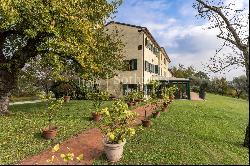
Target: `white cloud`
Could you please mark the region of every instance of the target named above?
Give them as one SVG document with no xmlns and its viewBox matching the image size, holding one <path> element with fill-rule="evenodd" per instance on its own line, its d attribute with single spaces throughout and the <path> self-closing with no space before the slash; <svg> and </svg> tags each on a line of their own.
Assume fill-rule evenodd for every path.
<svg viewBox="0 0 250 166">
<path fill-rule="evenodd" d="M 173 11 L 173 2 L 177 1 L 157 0 L 150 1 L 148 0 L 125 0 L 125 7 L 121 9 L 117 17 L 118 21 L 122 20 L 128 23 L 147 27 L 156 39 L 161 46 L 165 47 L 172 61 L 171 65 L 183 64 L 187 66 L 193 65 L 197 70 L 204 70 L 204 65 L 201 64 L 207 64 L 209 59 L 215 55 L 215 51 L 221 46 L 222 42 L 216 38 L 218 31 L 214 30 L 210 30 L 204 29 L 208 26 L 208 22 L 200 22 L 202 21 L 195 18 L 195 12 L 192 8 L 193 1 L 187 1 L 187 3 L 178 4 L 174 16 Z M 233 70 L 224 74 L 211 74 L 211 76 L 217 75 L 218 76 L 226 76 L 227 79 L 232 80 L 233 77 L 238 76 L 244 74 L 244 72 L 241 68 L 236 70 Z M 238 0 L 235 7 L 241 8 L 248 4 L 247 0 Z M 227 0 L 226 4 L 230 1 Z M 169 14 L 168 10 L 171 11 Z"/>
</svg>

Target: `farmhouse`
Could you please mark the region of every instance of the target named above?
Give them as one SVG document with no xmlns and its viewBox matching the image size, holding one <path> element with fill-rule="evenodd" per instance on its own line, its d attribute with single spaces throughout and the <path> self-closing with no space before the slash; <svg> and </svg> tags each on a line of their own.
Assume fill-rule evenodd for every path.
<svg viewBox="0 0 250 166">
<path fill-rule="evenodd" d="M 158 80 L 162 82 L 161 87 L 170 84 L 177 84 L 181 94 L 180 98 L 190 98 L 189 80 L 181 78 L 174 78 L 169 68 L 169 64 L 171 61 L 165 49 L 159 45 L 153 36 L 147 28 L 139 26 L 116 22 L 111 21 L 106 26 L 108 33 L 118 32 L 118 36 L 124 44 L 123 52 L 127 66 L 125 71 L 119 71 L 117 75 L 113 78 L 99 81 L 99 88 L 107 91 L 117 96 L 120 96 L 132 90 L 143 90 L 145 95 L 149 94 L 150 88 L 149 84 L 151 80 Z"/>
</svg>

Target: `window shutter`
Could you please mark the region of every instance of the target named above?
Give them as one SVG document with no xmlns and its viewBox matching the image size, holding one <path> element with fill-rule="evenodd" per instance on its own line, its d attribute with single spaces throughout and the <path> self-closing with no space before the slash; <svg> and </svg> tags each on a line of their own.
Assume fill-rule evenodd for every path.
<svg viewBox="0 0 250 166">
<path fill-rule="evenodd" d="M 137 70 L 137 59 L 134 59 L 134 70 Z"/>
<path fill-rule="evenodd" d="M 137 59 L 133 59 L 130 61 L 131 65 L 131 70 L 137 70 Z"/>
<path fill-rule="evenodd" d="M 158 74 L 158 65 L 155 65 L 155 74 Z"/>
</svg>

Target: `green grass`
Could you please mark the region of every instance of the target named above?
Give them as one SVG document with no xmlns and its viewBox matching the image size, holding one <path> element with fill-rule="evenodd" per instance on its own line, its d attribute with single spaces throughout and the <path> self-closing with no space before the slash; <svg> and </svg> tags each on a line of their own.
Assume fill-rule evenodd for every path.
<svg viewBox="0 0 250 166">
<path fill-rule="evenodd" d="M 54 120 L 56 125 L 59 127 L 59 130 L 55 140 L 51 141 L 46 140 L 41 138 L 40 129 L 47 126 L 47 122 L 48 116 L 46 116 L 44 103 L 28 104 L 24 104 L 20 105 L 10 106 L 10 110 L 15 114 L 8 117 L 0 116 L 0 122 L 1 120 L 0 129 L 0 165 L 5 164 L 9 164 L 16 163 L 22 159 L 28 156 L 37 154 L 41 151 L 48 148 L 53 146 L 53 145 L 73 136 L 87 129 L 95 126 L 95 123 L 89 120 L 91 113 L 90 109 L 91 107 L 91 102 L 87 101 L 71 101 L 68 103 L 66 103 L 62 110 L 59 110 L 57 115 Z M 108 105 L 112 102 L 107 102 L 103 105 Z"/>
<path fill-rule="evenodd" d="M 11 96 L 10 98 L 10 102 L 15 102 L 28 101 L 39 100 L 39 97 L 37 96 L 23 97 L 19 97 Z"/>
<path fill-rule="evenodd" d="M 170 105 L 168 112 L 162 113 L 160 117 L 156 119 L 153 119 L 153 126 L 148 129 L 139 130 L 134 138 L 126 142 L 124 149 L 124 154 L 122 160 L 116 164 L 130 165 L 135 164 L 137 165 L 142 164 L 197 164 L 195 165 L 204 164 L 230 164 L 249 164 L 249 158 L 248 149 L 243 147 L 244 134 L 248 119 L 248 105 L 247 101 L 217 95 L 207 94 L 207 101 L 198 101 L 176 100 Z M 96 160 L 93 164 L 109 164 L 104 154 L 100 159 Z"/>
</svg>

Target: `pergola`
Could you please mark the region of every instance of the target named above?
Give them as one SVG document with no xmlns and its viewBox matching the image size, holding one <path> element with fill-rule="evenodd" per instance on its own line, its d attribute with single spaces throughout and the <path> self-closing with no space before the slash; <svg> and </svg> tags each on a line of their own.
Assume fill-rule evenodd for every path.
<svg viewBox="0 0 250 166">
<path fill-rule="evenodd" d="M 161 86 L 160 89 L 164 87 L 166 87 L 170 85 L 176 85 L 178 87 L 178 91 L 176 92 L 175 97 L 178 99 L 184 99 L 186 98 L 190 100 L 191 99 L 190 96 L 190 81 L 189 79 L 181 78 L 171 77 L 157 76 L 153 76 L 153 80 L 157 80 L 161 82 Z"/>
</svg>

